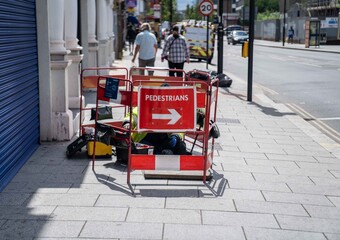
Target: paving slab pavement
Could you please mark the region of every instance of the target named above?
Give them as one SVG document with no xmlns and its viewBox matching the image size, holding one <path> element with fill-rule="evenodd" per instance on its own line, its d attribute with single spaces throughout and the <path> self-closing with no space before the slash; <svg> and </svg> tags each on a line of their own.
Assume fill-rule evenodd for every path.
<svg viewBox="0 0 340 240">
<path fill-rule="evenodd" d="M 0 239 L 196 239 L 273 239 L 340 239 L 340 146 L 282 104 L 275 103 L 262 94 L 261 89 L 254 87 L 253 103 L 246 101 L 246 82 L 235 79 L 231 88 L 220 88 L 219 93 L 217 122 L 222 136 L 216 140 L 217 149 L 214 159 L 214 179 L 206 185 L 199 181 L 145 180 L 141 171 L 132 172 L 131 180 L 136 195 L 132 196 L 126 181 L 126 168 L 109 159 L 97 159 L 94 173 L 91 169 L 91 160 L 80 152 L 79 158 L 67 159 L 65 153 L 68 142 L 43 143 L 6 188 L 0 194 Z M 123 60 L 116 60 L 114 66 L 132 66 L 129 55 L 125 51 Z M 194 61 L 184 66 L 186 71 L 196 68 L 204 69 L 207 64 Z M 155 66 L 166 67 L 166 63 L 161 63 L 159 52 Z"/>
</svg>

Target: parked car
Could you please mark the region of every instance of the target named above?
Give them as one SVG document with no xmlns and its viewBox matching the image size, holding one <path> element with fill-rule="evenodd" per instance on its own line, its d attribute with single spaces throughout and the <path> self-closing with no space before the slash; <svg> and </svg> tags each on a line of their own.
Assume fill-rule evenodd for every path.
<svg viewBox="0 0 340 240">
<path fill-rule="evenodd" d="M 238 43 L 242 43 L 249 40 L 249 37 L 248 32 L 244 31 L 235 30 L 237 31 L 233 31 L 227 36 L 227 40 L 228 44 L 233 43 L 231 44 L 236 45 Z"/>
<path fill-rule="evenodd" d="M 237 30 L 242 30 L 242 27 L 239 25 L 233 25 L 229 26 L 225 28 L 224 27 L 224 32 L 227 37 L 232 31 Z"/>
</svg>

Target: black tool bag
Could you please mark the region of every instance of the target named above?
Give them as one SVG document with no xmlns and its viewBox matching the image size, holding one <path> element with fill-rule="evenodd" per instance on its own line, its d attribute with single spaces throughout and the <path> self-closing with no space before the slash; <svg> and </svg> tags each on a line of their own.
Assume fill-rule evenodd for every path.
<svg viewBox="0 0 340 240">
<path fill-rule="evenodd" d="M 233 81 L 230 77 L 225 74 L 221 73 L 223 74 L 219 74 L 215 77 L 219 79 L 219 87 L 231 87 L 231 85 Z"/>
<path fill-rule="evenodd" d="M 208 81 L 208 77 L 210 77 L 211 81 L 217 74 L 217 72 L 216 71 L 208 70 L 201 70 L 195 69 L 192 71 L 188 72 L 187 77 L 188 78 L 192 78 L 204 81 Z"/>
<path fill-rule="evenodd" d="M 68 159 L 74 156 L 78 151 L 80 152 L 83 147 L 87 144 L 91 137 L 90 135 L 86 134 L 83 135 L 79 137 L 70 144 L 67 147 L 66 154 Z"/>
<path fill-rule="evenodd" d="M 115 146 L 115 154 L 117 158 L 117 162 L 124 164 L 127 164 L 128 160 L 128 144 L 129 132 L 124 132 L 117 129 L 107 124 L 101 123 L 97 123 L 97 130 L 98 140 L 102 142 L 104 142 L 109 145 Z M 136 148 L 134 143 L 133 142 L 131 143 L 132 149 L 132 153 L 136 153 Z"/>
<path fill-rule="evenodd" d="M 126 147 L 127 149 L 127 139 L 129 138 L 129 134 L 128 132 L 124 132 L 114 128 L 113 126 L 106 124 L 97 122 L 97 140 L 106 144 L 109 145 L 121 147 Z"/>
<path fill-rule="evenodd" d="M 108 119 L 112 119 L 112 107 L 108 106 L 104 106 L 102 107 L 98 107 L 98 120 Z M 91 119 L 89 120 L 94 120 L 96 115 L 96 108 L 92 108 L 91 111 Z"/>
<path fill-rule="evenodd" d="M 200 80 L 204 81 L 208 81 L 208 78 L 209 76 L 211 81 L 218 77 L 219 80 L 219 87 L 230 87 L 232 83 L 232 79 L 228 76 L 226 74 L 220 73 L 222 74 L 217 74 L 217 72 L 212 70 L 201 70 L 195 69 L 192 71 L 188 72 L 187 77 L 187 81 L 188 79 L 188 78 Z"/>
<path fill-rule="evenodd" d="M 128 162 L 128 148 L 124 146 L 116 146 L 116 152 L 117 162 L 124 164 L 127 164 Z M 138 153 L 138 152 L 134 143 L 132 141 L 131 146 L 131 153 L 134 154 Z"/>
<path fill-rule="evenodd" d="M 212 120 L 210 120 L 209 125 L 210 125 L 209 138 L 210 139 L 211 137 L 216 139 L 216 138 L 220 137 L 220 132 L 218 127 L 216 123 L 217 122 L 215 122 Z"/>
</svg>

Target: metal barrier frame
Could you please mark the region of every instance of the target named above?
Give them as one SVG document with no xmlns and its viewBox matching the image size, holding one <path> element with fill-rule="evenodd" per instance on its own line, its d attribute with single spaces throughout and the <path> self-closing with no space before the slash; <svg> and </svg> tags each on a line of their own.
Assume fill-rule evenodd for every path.
<svg viewBox="0 0 340 240">
<path fill-rule="evenodd" d="M 180 160 L 187 161 L 187 165 L 182 165 L 180 170 L 203 170 L 203 182 L 206 183 L 206 170 L 212 166 L 214 147 L 214 140 L 212 137 L 211 146 L 211 151 L 208 153 L 209 136 L 210 128 L 209 124 L 210 118 L 210 109 L 213 104 L 214 112 L 212 119 L 215 123 L 216 119 L 218 93 L 218 79 L 211 81 L 209 74 L 202 72 L 202 74 L 207 74 L 208 82 L 190 78 L 186 81 L 186 75 L 183 70 L 183 78 L 162 76 L 152 75 L 154 76 L 137 75 L 131 74 L 131 71 L 138 69 L 144 69 L 142 68 L 134 68 L 130 70 L 130 78 L 132 82 L 132 89 L 139 85 L 160 85 L 166 81 L 171 86 L 186 86 L 190 85 L 195 86 L 200 86 L 201 91 L 196 95 L 198 96 L 197 107 L 204 107 L 206 116 L 204 122 L 204 129 L 199 131 L 197 130 L 193 132 L 183 132 L 196 135 L 200 135 L 203 137 L 202 142 L 202 156 L 178 155 Z M 130 174 L 132 170 L 153 170 L 155 158 L 162 158 L 162 155 L 158 155 L 132 154 L 130 146 L 128 156 L 129 156 L 128 163 L 127 182 L 130 186 Z M 194 166 L 189 162 L 194 161 L 199 161 L 200 157 L 204 164 Z M 167 69 L 162 69 L 152 68 L 153 71 L 159 70 L 162 71 L 172 71 Z M 130 133 L 136 132 L 139 130 L 133 130 L 130 124 Z M 143 160 L 145 164 L 139 164 L 137 160 Z M 131 93 L 132 98 L 136 98 L 136 94 Z M 131 102 L 136 103 L 136 100 L 132 99 Z M 151 131 L 138 131 L 141 132 L 153 132 Z M 216 83 L 216 87 L 212 86 Z M 147 71 L 149 68 L 145 68 Z"/>
<path fill-rule="evenodd" d="M 208 81 L 203 81 L 191 78 L 185 79 L 186 74 L 183 74 L 183 78 L 176 78 L 164 76 L 157 76 L 155 81 L 154 76 L 142 77 L 138 80 L 134 75 L 130 75 L 130 80 L 124 79 L 119 79 L 125 82 L 126 91 L 119 90 L 122 95 L 124 95 L 120 104 L 128 108 L 128 112 L 132 113 L 132 108 L 137 106 L 137 96 L 136 87 L 140 85 L 146 85 L 159 86 L 165 82 L 172 86 L 195 86 L 197 91 L 196 96 L 197 100 L 196 104 L 196 108 L 203 108 L 205 111 L 204 128 L 201 130 L 196 127 L 196 131 L 182 131 L 186 134 L 200 136 L 201 149 L 202 149 L 201 155 L 170 155 L 174 158 L 177 158 L 180 163 L 178 171 L 192 171 L 203 170 L 203 183 L 206 184 L 207 175 L 206 171 L 212 167 L 214 152 L 214 138 L 209 138 L 209 133 L 211 129 L 210 120 L 216 121 L 218 94 L 218 79 L 211 80 L 209 74 L 201 72 L 207 75 Z M 132 129 L 132 124 L 130 124 L 130 129 L 126 129 L 116 123 L 112 122 L 111 126 L 116 129 L 123 132 L 130 132 L 129 136 L 127 140 L 128 150 L 127 183 L 134 194 L 131 184 L 131 171 L 136 170 L 154 170 L 155 162 L 158 158 L 162 161 L 165 155 L 158 155 L 136 154 L 132 154 L 132 144 L 131 135 L 135 132 L 156 132 L 148 130 L 136 130 Z M 105 85 L 103 80 L 110 76 L 99 76 L 97 79 L 97 87 L 96 108 L 95 125 L 97 127 L 98 119 L 98 109 L 99 101 L 103 101 L 110 102 L 110 99 L 104 97 L 104 91 Z M 96 154 L 96 137 L 95 137 L 92 161 L 92 169 L 94 169 Z M 152 70 L 170 71 L 167 69 L 157 69 L 153 68 Z M 97 136 L 97 128 L 95 127 L 95 136 Z M 132 122 L 132 114 L 130 114 L 130 122 Z M 211 117 L 211 107 L 213 110 L 213 114 Z M 145 70 L 150 69 L 145 67 Z"/>
<path fill-rule="evenodd" d="M 79 116 L 79 136 L 83 135 L 83 127 L 88 126 L 93 126 L 93 124 L 83 124 L 83 111 L 88 111 L 92 109 L 90 108 L 83 107 L 83 95 L 84 89 L 97 89 L 97 83 L 100 76 L 115 77 L 113 78 L 124 79 L 129 79 L 129 71 L 127 68 L 121 67 L 99 67 L 97 68 L 86 68 L 81 71 L 80 80 L 80 104 L 79 111 L 80 109 Z M 113 70 L 117 70 L 125 72 L 124 74 L 118 74 L 120 75 L 115 74 L 95 75 L 86 75 L 86 73 L 90 72 L 90 71 L 99 73 L 102 71 L 115 71 Z M 83 86 L 87 84 L 86 81 L 89 81 L 87 86 Z M 125 85 L 121 85 L 119 86 L 123 86 Z"/>
<path fill-rule="evenodd" d="M 105 89 L 106 79 L 110 76 L 99 76 L 97 80 L 97 84 L 96 105 L 95 119 L 94 123 L 95 129 L 92 160 L 92 169 L 94 172 L 94 168 L 96 156 L 96 148 L 97 136 L 98 132 L 97 125 L 100 121 L 101 122 L 98 118 L 98 113 L 99 101 L 101 101 L 101 105 L 103 105 L 105 101 L 106 102 L 108 106 L 112 98 L 108 98 L 104 96 L 105 94 Z M 125 97 L 113 102 L 122 106 L 120 107 L 128 107 L 128 111 L 131 112 L 132 110 L 132 90 L 131 81 L 126 79 L 119 79 L 120 83 L 122 80 L 125 84 L 125 85 L 128 90 L 122 90 L 118 89 L 119 93 L 122 93 Z M 129 131 L 121 126 L 121 121 L 115 121 L 111 120 L 113 121 L 104 121 L 105 124 L 109 125 L 114 129 L 122 132 L 124 133 Z M 130 149 L 131 147 L 131 132 L 129 132 L 128 138 L 126 142 Z M 130 114 L 130 121 L 131 123 L 131 118 L 132 116 Z"/>
</svg>

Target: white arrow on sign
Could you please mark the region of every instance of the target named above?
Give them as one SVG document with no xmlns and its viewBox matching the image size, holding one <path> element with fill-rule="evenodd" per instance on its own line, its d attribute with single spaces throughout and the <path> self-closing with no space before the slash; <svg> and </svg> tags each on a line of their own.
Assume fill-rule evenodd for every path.
<svg viewBox="0 0 340 240">
<path fill-rule="evenodd" d="M 169 109 L 167 110 L 171 113 L 169 114 L 152 114 L 152 119 L 158 119 L 162 120 L 166 119 L 170 119 L 170 122 L 169 120 L 168 125 L 174 125 L 181 117 L 181 115 L 174 109 Z"/>
</svg>

